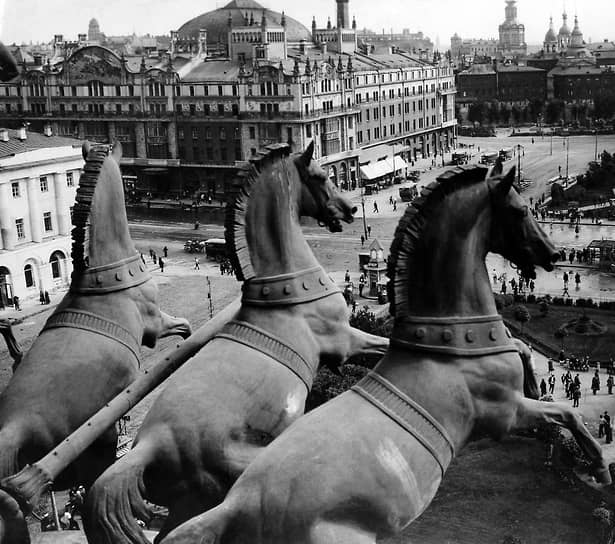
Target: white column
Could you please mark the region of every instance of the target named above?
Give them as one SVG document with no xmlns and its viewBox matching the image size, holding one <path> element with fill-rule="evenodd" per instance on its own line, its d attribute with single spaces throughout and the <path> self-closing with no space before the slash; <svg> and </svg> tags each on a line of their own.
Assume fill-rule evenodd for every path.
<svg viewBox="0 0 615 544">
<path fill-rule="evenodd" d="M 71 225 L 69 204 L 68 203 L 68 194 L 66 176 L 66 172 L 54 173 L 54 185 L 56 206 L 57 228 L 58 235 L 69 235 Z"/>
<path fill-rule="evenodd" d="M 27 189 L 30 225 L 32 241 L 38 243 L 42 242 L 42 224 L 43 220 L 40 209 L 40 181 L 38 177 L 28 178 L 28 185 Z"/>
<path fill-rule="evenodd" d="M 10 212 L 11 212 L 11 202 L 12 198 L 11 187 L 11 183 L 2 183 L 0 186 L 0 249 L 11 250 L 14 248 L 15 242 L 15 228 L 14 219 Z"/>
</svg>

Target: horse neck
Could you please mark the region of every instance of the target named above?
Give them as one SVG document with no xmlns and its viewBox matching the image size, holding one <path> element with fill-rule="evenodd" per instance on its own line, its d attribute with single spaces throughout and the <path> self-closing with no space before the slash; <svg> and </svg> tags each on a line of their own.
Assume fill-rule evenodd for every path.
<svg viewBox="0 0 615 544">
<path fill-rule="evenodd" d="M 261 172 L 260 180 L 251 190 L 246 219 L 246 236 L 253 268 L 257 277 L 265 277 L 288 273 L 316 266 L 318 263 L 305 239 L 299 221 L 299 202 L 301 195 L 301 181 L 295 167 L 291 164 L 287 166 L 286 171 L 277 163 Z"/>
<path fill-rule="evenodd" d="M 119 170 L 108 164 L 106 160 L 101 171 L 91 206 L 90 217 L 88 255 L 90 267 L 96 267 L 113 263 L 134 256 L 136 252 L 134 244 L 130 236 L 124 200 L 124 195 Z"/>
<path fill-rule="evenodd" d="M 454 316 L 463 317 L 491 315 L 497 314 L 492 290 L 485 264 L 489 238 L 491 207 L 485 206 L 471 210 L 460 205 L 453 195 L 445 200 L 437 211 L 431 215 L 432 220 L 425 225 L 421 239 L 419 253 L 416 257 L 409 288 L 409 311 L 410 315 L 429 317 Z M 472 227 L 467 225 L 467 221 L 473 221 Z"/>
</svg>

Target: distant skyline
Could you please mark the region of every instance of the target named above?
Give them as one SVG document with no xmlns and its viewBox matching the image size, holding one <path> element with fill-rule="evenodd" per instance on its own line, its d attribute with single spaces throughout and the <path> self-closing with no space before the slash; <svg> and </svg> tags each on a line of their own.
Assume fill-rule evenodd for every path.
<svg viewBox="0 0 615 544">
<path fill-rule="evenodd" d="M 192 18 L 225 5 L 230 1 L 199 0 L 107 0 L 103 2 L 91 0 L 0 0 L 0 39 L 6 43 L 50 42 L 55 34 L 62 34 L 68 39 L 76 39 L 78 33 L 87 33 L 89 20 L 93 18 L 98 20 L 102 32 L 108 35 L 145 34 L 167 34 Z M 456 32 L 463 38 L 498 38 L 498 25 L 504 21 L 505 0 L 470 0 L 463 2 L 456 0 L 387 0 L 386 4 L 363 0 L 350 0 L 350 14 L 356 16 L 359 29 L 366 27 L 377 32 L 400 32 L 404 27 L 413 32 L 422 31 L 444 50 L 450 48 L 450 37 Z M 576 13 L 586 41 L 615 40 L 615 5 L 612 0 L 590 0 L 585 2 L 567 2 L 568 24 L 572 30 Z M 527 44 L 541 46 L 549 23 L 549 17 L 553 16 L 556 34 L 561 25 L 563 6 L 561 0 L 517 0 L 518 20 L 525 25 Z M 309 28 L 314 15 L 319 27 L 324 27 L 329 16 L 335 25 L 335 0 L 323 0 L 292 3 L 287 0 L 257 0 L 265 7 L 284 12 Z"/>
</svg>

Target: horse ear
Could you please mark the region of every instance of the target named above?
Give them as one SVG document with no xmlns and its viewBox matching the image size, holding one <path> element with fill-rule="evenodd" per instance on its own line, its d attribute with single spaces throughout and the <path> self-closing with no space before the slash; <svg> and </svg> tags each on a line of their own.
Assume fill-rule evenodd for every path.
<svg viewBox="0 0 615 544">
<path fill-rule="evenodd" d="M 503 173 L 503 161 L 501 157 L 497 157 L 495 164 L 491 173 L 492 177 L 500 175 Z"/>
<path fill-rule="evenodd" d="M 493 194 L 504 199 L 509 192 L 513 185 L 515 178 L 516 167 L 512 167 L 506 175 L 502 179 L 497 181 L 497 183 L 493 189 Z"/>
<path fill-rule="evenodd" d="M 307 168 L 309 165 L 312 159 L 314 151 L 314 141 L 312 140 L 303 154 L 299 157 L 298 162 L 303 166 Z"/>
<path fill-rule="evenodd" d="M 82 147 L 82 151 L 83 159 L 86 160 L 91 149 L 91 145 L 87 140 L 83 143 Z"/>
<path fill-rule="evenodd" d="M 122 155 L 123 151 L 122 146 L 120 142 L 116 140 L 113 144 L 112 149 L 111 155 L 118 165 L 119 165 Z"/>
</svg>

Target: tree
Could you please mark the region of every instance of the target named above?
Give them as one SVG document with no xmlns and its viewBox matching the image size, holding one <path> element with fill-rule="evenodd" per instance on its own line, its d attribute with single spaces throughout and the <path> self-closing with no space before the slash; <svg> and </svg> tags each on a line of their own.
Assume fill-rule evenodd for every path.
<svg viewBox="0 0 615 544">
<path fill-rule="evenodd" d="M 559 206 L 566 202 L 565 194 L 561 185 L 557 183 L 553 183 L 551 187 L 551 191 L 552 205 L 555 206 Z"/>
<path fill-rule="evenodd" d="M 517 305 L 514 310 L 514 316 L 515 320 L 521 324 L 521 335 L 523 332 L 524 324 L 529 322 L 531 318 L 529 311 L 524 305 Z"/>
</svg>

